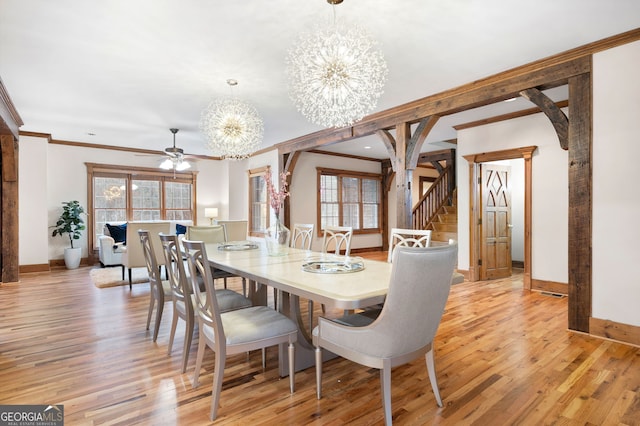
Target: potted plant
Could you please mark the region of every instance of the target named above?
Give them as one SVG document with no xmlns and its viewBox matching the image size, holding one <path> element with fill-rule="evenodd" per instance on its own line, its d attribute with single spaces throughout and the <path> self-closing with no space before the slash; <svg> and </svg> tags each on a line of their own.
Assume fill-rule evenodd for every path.
<svg viewBox="0 0 640 426">
<path fill-rule="evenodd" d="M 73 201 L 63 202 L 63 211 L 56 224 L 53 231 L 52 236 L 67 234 L 70 242 L 70 247 L 65 249 L 64 256 L 65 264 L 68 269 L 75 269 L 79 266 L 81 258 L 81 247 L 73 247 L 73 241 L 80 239 L 82 232 L 85 228 L 84 222 L 81 215 L 85 213 L 83 207 L 75 200 Z"/>
</svg>

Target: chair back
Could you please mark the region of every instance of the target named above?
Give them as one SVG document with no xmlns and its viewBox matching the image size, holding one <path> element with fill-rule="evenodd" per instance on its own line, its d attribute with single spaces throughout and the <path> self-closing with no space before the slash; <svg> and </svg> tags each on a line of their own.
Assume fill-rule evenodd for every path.
<svg viewBox="0 0 640 426">
<path fill-rule="evenodd" d="M 293 227 L 292 235 L 290 245 L 293 248 L 298 248 L 306 250 L 311 250 L 313 240 L 314 224 L 302 224 L 296 223 Z"/>
<path fill-rule="evenodd" d="M 164 291 L 161 278 L 159 265 L 156 261 L 156 256 L 151 239 L 151 233 L 146 230 L 139 230 L 137 231 L 141 245 L 149 278 L 149 282 L 151 291 L 155 296 L 156 300 L 162 305 L 164 304 Z"/>
<path fill-rule="evenodd" d="M 158 234 L 161 232 L 166 233 L 170 233 L 170 222 L 166 221 L 159 221 L 137 222 L 127 222 L 127 246 L 122 258 L 123 263 L 128 268 L 145 267 L 145 261 L 142 246 L 138 243 L 140 240 L 138 234 L 138 230 L 145 230 L 149 232 L 151 242 L 155 255 L 155 261 L 157 265 L 164 265 L 164 257 Z"/>
<path fill-rule="evenodd" d="M 215 225 L 211 226 L 188 226 L 185 238 L 189 240 L 196 241 L 201 241 L 205 243 L 223 243 L 227 241 L 227 237 L 225 227 L 221 225 Z"/>
<path fill-rule="evenodd" d="M 389 239 L 388 262 L 392 261 L 393 250 L 396 246 L 419 247 L 429 247 L 431 239 L 431 230 L 420 230 L 397 228 L 392 228 Z"/>
<path fill-rule="evenodd" d="M 193 316 L 193 307 L 190 296 L 192 292 L 190 289 L 190 284 L 187 279 L 184 263 L 177 236 L 172 234 L 165 234 L 161 233 L 159 236 L 163 247 L 163 251 L 165 259 L 165 267 L 167 271 L 172 292 L 173 304 L 180 303 L 184 304 L 187 315 Z"/>
<path fill-rule="evenodd" d="M 215 290 L 212 269 L 207 257 L 205 243 L 201 241 L 183 240 L 183 244 L 187 261 L 189 272 L 189 279 L 194 296 L 194 310 L 202 322 L 210 327 L 214 330 L 215 340 L 217 345 L 223 345 L 225 341 L 225 337 Z M 199 276 L 203 278 L 204 284 L 204 291 L 200 287 Z"/>
<path fill-rule="evenodd" d="M 248 229 L 248 220 L 218 220 L 217 224 L 225 227 L 227 241 L 243 241 L 247 239 Z"/>
<path fill-rule="evenodd" d="M 323 234 L 322 253 L 327 253 L 334 250 L 335 254 L 340 254 L 340 251 L 344 245 L 345 256 L 349 256 L 350 252 L 351 239 L 353 232 L 353 227 L 337 226 L 328 226 L 323 229 L 324 235 Z"/>
<path fill-rule="evenodd" d="M 398 247 L 394 250 L 389 290 L 383 307 L 377 319 L 368 327 L 370 332 L 378 336 L 375 345 L 368 345 L 365 351 L 372 351 L 372 355 L 379 357 L 396 357 L 402 354 L 410 354 L 431 344 L 438 329 L 449 293 L 451 280 L 457 258 L 457 244 L 428 247 Z"/>
</svg>

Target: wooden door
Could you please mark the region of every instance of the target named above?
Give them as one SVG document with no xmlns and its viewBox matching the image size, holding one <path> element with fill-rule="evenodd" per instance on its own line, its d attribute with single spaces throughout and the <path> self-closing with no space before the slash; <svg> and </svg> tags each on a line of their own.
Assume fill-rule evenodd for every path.
<svg viewBox="0 0 640 426">
<path fill-rule="evenodd" d="M 482 164 L 480 170 L 481 175 L 482 225 L 482 240 L 480 273 L 481 279 L 497 279 L 511 276 L 512 272 L 511 245 L 511 200 L 509 184 L 509 167 L 489 164 Z"/>
</svg>

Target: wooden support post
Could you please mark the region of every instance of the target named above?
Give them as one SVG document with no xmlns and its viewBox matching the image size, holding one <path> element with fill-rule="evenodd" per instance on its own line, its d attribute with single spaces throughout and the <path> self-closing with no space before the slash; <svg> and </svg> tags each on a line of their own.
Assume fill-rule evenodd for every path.
<svg viewBox="0 0 640 426">
<path fill-rule="evenodd" d="M 569 298 L 572 302 L 568 304 L 568 329 L 588 333 L 592 304 L 592 158 L 591 73 L 576 76 L 569 79 L 569 105 L 570 111 L 568 147 L 569 175 L 568 260 L 568 288 Z"/>
</svg>

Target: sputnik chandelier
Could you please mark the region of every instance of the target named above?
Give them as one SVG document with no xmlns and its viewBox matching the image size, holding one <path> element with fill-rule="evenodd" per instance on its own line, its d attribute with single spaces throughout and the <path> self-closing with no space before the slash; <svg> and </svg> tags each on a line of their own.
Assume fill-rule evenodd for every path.
<svg viewBox="0 0 640 426">
<path fill-rule="evenodd" d="M 301 35 L 295 45 L 289 50 L 286 60 L 286 71 L 289 82 L 289 94 L 297 109 L 311 122 L 326 127 L 340 127 L 352 125 L 374 109 L 382 93 L 387 74 L 387 67 L 381 51 L 376 47 L 376 43 L 364 29 L 352 24 L 347 26 L 336 21 L 335 12 L 335 5 L 342 3 L 342 0 L 327 0 L 334 8 L 333 24 L 325 28 L 319 28 L 314 32 Z"/>
<path fill-rule="evenodd" d="M 248 103 L 234 97 L 214 100 L 201 114 L 200 128 L 207 139 L 207 147 L 215 154 L 227 159 L 245 159 L 261 147 L 264 131 L 263 122 L 256 109 Z M 232 88 L 238 84 L 236 80 L 230 79 L 226 83 Z"/>
</svg>

